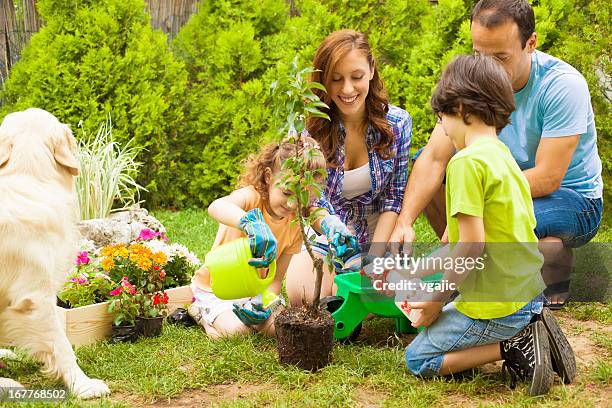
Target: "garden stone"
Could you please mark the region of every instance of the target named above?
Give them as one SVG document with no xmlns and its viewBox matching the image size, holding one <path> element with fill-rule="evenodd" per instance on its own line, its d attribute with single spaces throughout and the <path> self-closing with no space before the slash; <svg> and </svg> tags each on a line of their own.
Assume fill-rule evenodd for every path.
<svg viewBox="0 0 612 408">
<path fill-rule="evenodd" d="M 100 247 L 115 243 L 123 243 L 127 244 L 139 237 L 141 229 L 147 228 L 165 234 L 167 230 L 157 219 L 150 215 L 146 209 L 137 207 L 131 207 L 130 209 L 112 214 L 108 218 L 87 220 L 81 221 L 77 223 L 78 228 L 83 238 L 93 241 L 96 247 Z"/>
</svg>

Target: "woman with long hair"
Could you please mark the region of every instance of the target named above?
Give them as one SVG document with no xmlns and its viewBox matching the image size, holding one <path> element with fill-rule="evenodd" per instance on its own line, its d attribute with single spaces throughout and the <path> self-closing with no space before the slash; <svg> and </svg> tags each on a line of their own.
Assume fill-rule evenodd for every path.
<svg viewBox="0 0 612 408">
<path fill-rule="evenodd" d="M 322 203 L 330 203 L 329 207 L 357 238 L 360 253 L 344 260 L 343 270 L 358 265 L 363 255 L 382 256 L 401 207 L 408 174 L 409 153 L 412 121 L 407 112 L 388 103 L 388 98 L 369 44 L 364 34 L 351 30 L 341 30 L 332 33 L 322 42 L 317 50 L 313 63 L 315 70 L 312 80 L 323 84 L 328 92 L 316 90 L 320 99 L 327 103 L 330 120 L 314 117 L 309 119 L 306 126 L 309 134 L 320 144 L 328 166 L 328 175 Z M 300 254 L 294 256 L 288 269 L 286 285 L 290 304 L 295 305 L 310 302 L 314 287 L 315 275 L 312 271 L 313 264 L 304 249 Z M 326 267 L 320 296 L 333 294 L 333 278 L 340 268 L 333 272 L 328 271 Z M 320 256 L 324 257 L 330 248 L 324 236 L 318 236 L 314 250 Z"/>
</svg>

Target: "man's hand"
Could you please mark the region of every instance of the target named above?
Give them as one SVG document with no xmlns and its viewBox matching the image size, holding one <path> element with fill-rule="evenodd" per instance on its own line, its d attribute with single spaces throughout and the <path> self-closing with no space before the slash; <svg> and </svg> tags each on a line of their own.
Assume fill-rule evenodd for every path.
<svg viewBox="0 0 612 408">
<path fill-rule="evenodd" d="M 389 252 L 395 257 L 400 251 L 404 254 L 408 255 L 412 254 L 412 244 L 416 238 L 416 234 L 412 224 L 403 222 L 399 218 L 389 239 L 388 244 Z"/>
<path fill-rule="evenodd" d="M 427 327 L 436 321 L 440 313 L 443 306 L 443 302 L 428 301 L 426 302 L 407 302 L 411 310 L 420 310 L 420 318 L 416 321 L 411 323 L 413 327 L 417 327 L 422 326 Z"/>
<path fill-rule="evenodd" d="M 441 238 L 440 237 L 440 242 L 444 244 L 448 244 L 449 243 L 448 236 L 448 225 L 447 225 Z"/>
</svg>

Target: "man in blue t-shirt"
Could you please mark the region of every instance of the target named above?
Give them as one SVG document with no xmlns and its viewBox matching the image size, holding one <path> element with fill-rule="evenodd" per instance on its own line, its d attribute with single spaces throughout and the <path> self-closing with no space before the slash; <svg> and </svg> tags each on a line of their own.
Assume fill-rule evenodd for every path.
<svg viewBox="0 0 612 408">
<path fill-rule="evenodd" d="M 499 137 L 509 148 L 528 181 L 534 202 L 534 211 L 537 222 L 535 232 L 540 241 L 540 249 L 544 256 L 543 278 L 548 285 L 547 295 L 552 305 L 562 305 L 567 297 L 569 285 L 569 275 L 573 262 L 572 248 L 583 245 L 592 239 L 599 227 L 602 215 L 602 168 L 596 144 L 597 137 L 588 87 L 582 75 L 569 64 L 535 49 L 537 41 L 534 12 L 527 0 L 481 0 L 473 9 L 471 30 L 474 53 L 491 55 L 504 67 L 510 77 L 515 94 L 516 110 L 511 116 L 511 123 L 502 130 Z M 415 238 L 413 224 L 420 213 L 424 211 L 437 234 L 444 240 L 446 224 L 443 182 L 446 166 L 455 151 L 440 125 L 436 125 L 428 143 L 414 164 L 407 186 L 402 209 L 389 243 L 404 243 L 405 249 Z"/>
</svg>

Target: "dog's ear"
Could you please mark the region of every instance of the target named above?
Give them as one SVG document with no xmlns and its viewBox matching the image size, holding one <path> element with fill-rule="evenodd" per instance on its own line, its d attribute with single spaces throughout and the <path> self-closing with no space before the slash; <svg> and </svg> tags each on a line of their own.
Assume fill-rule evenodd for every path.
<svg viewBox="0 0 612 408">
<path fill-rule="evenodd" d="M 6 140 L 2 140 L 0 137 L 0 167 L 4 165 L 8 160 L 11 154 L 12 149 L 12 145 Z"/>
<path fill-rule="evenodd" d="M 80 166 L 73 152 L 76 150 L 76 141 L 69 127 L 64 124 L 60 125 L 62 135 L 56 140 L 56 144 L 54 147 L 54 159 L 60 164 L 66 167 L 73 176 L 77 176 L 80 170 Z"/>
</svg>

